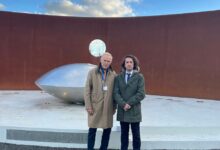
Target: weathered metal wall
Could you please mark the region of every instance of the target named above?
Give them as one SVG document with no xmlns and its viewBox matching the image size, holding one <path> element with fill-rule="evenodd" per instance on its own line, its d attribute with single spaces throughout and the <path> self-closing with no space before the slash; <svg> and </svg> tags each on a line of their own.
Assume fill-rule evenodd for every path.
<svg viewBox="0 0 220 150">
<path fill-rule="evenodd" d="M 102 39 L 106 42 L 108 50 L 114 55 L 113 66 L 119 72 L 121 60 L 125 54 L 133 54 L 137 56 L 141 63 L 141 68 L 146 80 L 147 93 L 152 94 L 178 96 L 203 98 L 220 99 L 220 58 L 220 11 L 209 12 L 190 14 L 149 17 L 117 18 L 93 18 L 65 17 L 23 14 L 0 12 L 0 68 L 1 72 L 0 81 L 0 89 L 36 89 L 34 82 L 37 78 L 46 72 L 56 67 L 64 64 L 84 62 L 87 63 L 99 63 L 98 59 L 91 56 L 88 51 L 88 46 L 91 40 L 98 38 Z"/>
</svg>

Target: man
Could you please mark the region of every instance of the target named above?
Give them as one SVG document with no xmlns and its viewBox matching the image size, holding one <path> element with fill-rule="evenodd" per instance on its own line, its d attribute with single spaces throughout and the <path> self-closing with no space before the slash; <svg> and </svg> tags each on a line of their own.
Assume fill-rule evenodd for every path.
<svg viewBox="0 0 220 150">
<path fill-rule="evenodd" d="M 88 140 L 87 147 L 88 145 L 88 150 L 93 150 L 94 148 L 96 134 L 97 128 L 102 128 L 103 130 L 102 138 L 101 143 L 100 150 L 107 150 L 111 131 L 111 129 L 113 125 L 113 116 L 115 112 L 115 107 L 112 96 L 114 83 L 114 79 L 116 75 L 116 73 L 112 70 L 111 66 L 112 60 L 113 59 L 111 54 L 107 52 L 102 55 L 100 59 L 100 63 L 98 67 L 91 70 L 88 74 L 84 93 L 84 97 L 86 109 L 88 113 L 88 124 L 89 128 L 88 135 Z"/>
<path fill-rule="evenodd" d="M 132 55 L 127 55 L 124 59 L 122 65 L 122 71 L 115 79 L 114 88 L 114 92 L 113 96 L 118 105 L 117 112 L 117 120 L 120 121 L 121 131 L 121 150 L 127 150 L 129 142 L 128 138 L 129 132 L 129 126 L 131 126 L 132 133 L 133 139 L 133 149 L 136 150 L 140 150 L 141 145 L 140 130 L 140 122 L 142 121 L 141 106 L 141 100 L 143 100 L 145 96 L 145 83 L 143 75 L 139 73 L 139 70 L 138 61 L 136 57 Z"/>
</svg>

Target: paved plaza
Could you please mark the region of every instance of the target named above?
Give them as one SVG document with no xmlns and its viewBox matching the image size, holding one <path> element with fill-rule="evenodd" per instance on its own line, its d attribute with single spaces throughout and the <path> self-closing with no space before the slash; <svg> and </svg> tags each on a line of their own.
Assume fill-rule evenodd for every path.
<svg viewBox="0 0 220 150">
<path fill-rule="evenodd" d="M 79 149 L 86 149 L 87 131 L 87 116 L 84 105 L 67 103 L 44 92 L 40 91 L 0 91 L 0 147 L 9 144 L 15 145 L 48 147 L 48 150 L 58 148 L 68 149 L 72 148 Z M 142 102 L 143 121 L 141 125 L 142 149 L 210 149 L 220 149 L 220 101 L 189 98 L 170 97 L 164 96 L 146 95 L 146 97 Z M 109 147 L 111 149 L 119 149 L 120 145 L 120 127 L 115 118 L 114 125 Z M 97 149 L 100 142 L 101 129 L 99 130 L 97 137 L 96 147 Z M 132 144 L 132 137 L 129 138 Z"/>
</svg>

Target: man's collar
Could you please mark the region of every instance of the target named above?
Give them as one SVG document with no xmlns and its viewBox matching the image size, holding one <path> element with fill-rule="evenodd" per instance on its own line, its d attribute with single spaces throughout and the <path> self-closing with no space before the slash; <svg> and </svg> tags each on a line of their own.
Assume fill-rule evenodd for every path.
<svg viewBox="0 0 220 150">
<path fill-rule="evenodd" d="M 112 67 L 111 66 L 111 65 L 106 69 L 103 68 L 101 64 L 100 62 L 97 70 L 98 71 L 102 70 L 100 71 L 105 70 L 108 72 L 109 71 L 113 71 Z"/>
<path fill-rule="evenodd" d="M 133 70 L 129 71 L 125 70 L 127 71 L 124 73 L 129 74 L 133 75 L 131 74 L 133 74 Z"/>
</svg>

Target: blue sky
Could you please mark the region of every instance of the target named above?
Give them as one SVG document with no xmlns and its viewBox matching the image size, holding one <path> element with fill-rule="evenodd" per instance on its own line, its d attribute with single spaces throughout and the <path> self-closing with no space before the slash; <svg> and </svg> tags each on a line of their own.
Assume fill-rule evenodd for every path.
<svg viewBox="0 0 220 150">
<path fill-rule="evenodd" d="M 97 17 L 118 17 L 139 16 L 152 16 L 159 15 L 176 14 L 196 12 L 215 10 L 220 10 L 220 0 L 0 0 L 0 10 L 5 11 L 22 12 L 26 13 L 43 14 L 51 15 L 74 16 Z"/>
</svg>

